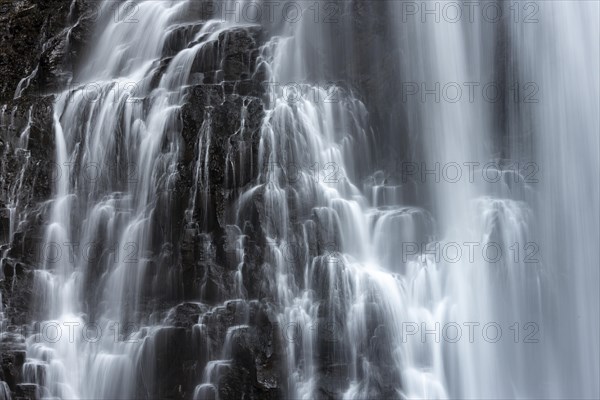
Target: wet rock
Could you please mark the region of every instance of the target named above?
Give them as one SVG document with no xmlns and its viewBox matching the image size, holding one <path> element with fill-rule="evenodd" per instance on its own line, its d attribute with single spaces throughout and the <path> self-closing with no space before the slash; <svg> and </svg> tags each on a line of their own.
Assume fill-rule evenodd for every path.
<svg viewBox="0 0 600 400">
<path fill-rule="evenodd" d="M 10 239 L 10 213 L 11 215 L 10 209 L 1 206 L 0 211 L 0 243 L 8 243 Z"/>
<path fill-rule="evenodd" d="M 260 262 L 248 262 L 243 264 L 242 268 L 243 284 L 250 298 L 268 298 L 276 287 L 276 283 L 271 281 L 272 273 L 272 267 L 268 264 Z"/>
<path fill-rule="evenodd" d="M 46 50 L 42 52 L 39 62 L 37 73 L 31 83 L 33 88 L 37 88 L 39 93 L 57 91 L 61 88 L 65 87 L 72 78 L 72 72 L 65 62 L 67 58 L 69 49 L 68 37 L 68 31 L 65 30 L 57 36 L 52 38 L 46 45 Z"/>
<path fill-rule="evenodd" d="M 23 98 L 6 104 L 3 115 L 6 124 L 0 127 L 0 154 L 4 155 L 0 160 L 0 168 L 3 172 L 1 179 L 3 184 L 0 190 L 0 200 L 6 204 L 18 204 L 24 208 L 37 206 L 39 202 L 45 200 L 50 196 L 56 171 L 53 163 L 54 153 L 47 150 L 54 147 L 54 134 L 51 96 L 42 98 Z"/>
<path fill-rule="evenodd" d="M 322 367 L 318 374 L 317 388 L 318 398 L 323 399 L 335 399 L 339 398 L 339 393 L 343 392 L 344 390 L 349 384 L 348 376 L 349 376 L 348 364 L 329 364 L 328 366 Z"/>
<path fill-rule="evenodd" d="M 65 29 L 75 24 L 81 15 L 89 15 L 88 20 L 77 29 L 73 37 L 75 45 L 73 51 L 77 53 L 85 41 L 83 37 L 89 37 L 92 21 L 96 18 L 93 13 L 92 2 L 81 0 L 75 1 L 73 10 L 70 9 L 71 2 L 65 2 L 61 0 L 25 0 L 21 1 L 1 0 L 0 7 L 0 73 L 3 77 L 0 87 L 0 103 L 12 99 L 22 78 L 31 75 L 33 79 L 38 74 L 48 74 L 60 77 L 61 64 L 66 54 Z M 35 84 L 29 90 L 34 93 L 45 93 L 49 88 Z M 39 66 L 43 53 L 47 57 L 46 61 Z"/>
<path fill-rule="evenodd" d="M 5 279 L 0 282 L 0 289 L 2 292 L 2 304 L 7 321 L 11 324 L 22 325 L 29 323 L 34 312 L 33 307 L 32 300 L 34 273 L 30 267 L 23 263 L 11 259 L 5 258 L 2 262 L 2 268 Z"/>
<path fill-rule="evenodd" d="M 41 398 L 40 388 L 37 384 L 27 383 L 18 384 L 15 391 L 16 399 L 31 400 L 37 400 Z"/>
<path fill-rule="evenodd" d="M 316 229 L 317 251 L 321 254 L 327 256 L 329 261 L 336 263 L 338 262 L 337 255 L 341 249 L 342 241 L 339 221 L 339 217 L 336 211 L 327 207 L 323 207 L 319 208 L 314 208 L 312 218 L 314 220 Z"/>
<path fill-rule="evenodd" d="M 202 45 L 197 54 L 192 65 L 191 70 L 194 73 L 201 73 L 207 76 L 214 76 L 215 71 L 220 70 L 221 64 L 219 53 L 219 41 L 212 41 Z M 215 81 L 209 83 L 219 83 Z"/>
<path fill-rule="evenodd" d="M 90 4 L 87 0 L 80 0 L 76 2 L 76 10 L 75 15 L 80 16 L 76 23 L 70 28 L 69 39 L 69 45 L 68 49 L 67 60 L 73 71 L 77 71 L 78 67 L 83 59 L 90 44 L 96 21 L 99 15 L 99 12 L 94 4 Z"/>
<path fill-rule="evenodd" d="M 264 94 L 265 86 L 259 81 L 255 79 L 246 79 L 244 80 L 236 81 L 233 90 L 233 92 L 238 94 L 242 96 L 247 96 L 260 97 Z"/>
<path fill-rule="evenodd" d="M 171 398 L 175 399 L 182 398 L 184 392 L 180 386 L 184 385 L 188 392 L 192 389 L 190 384 L 186 384 L 185 376 L 188 376 L 188 370 L 193 366 L 192 353 L 186 350 L 191 347 L 191 335 L 189 331 L 184 328 L 178 327 L 166 327 L 158 330 L 148 342 L 144 354 L 142 362 L 148 367 L 152 368 L 153 373 L 147 377 L 153 376 L 155 380 L 146 382 L 146 387 L 147 393 L 153 393 L 153 397 L 162 398 Z"/>
<path fill-rule="evenodd" d="M 260 122 L 264 115 L 264 108 L 261 100 L 254 98 L 244 98 L 238 95 L 225 95 L 219 85 L 198 85 L 191 90 L 188 103 L 182 108 L 183 129 L 182 134 L 186 145 L 179 169 L 181 178 L 181 184 L 189 189 L 193 184 L 193 172 L 199 157 L 195 151 L 204 120 L 210 121 L 211 138 L 209 152 L 208 173 L 210 187 L 198 191 L 194 215 L 206 219 L 206 226 L 201 227 L 202 231 L 213 232 L 216 237 L 220 236 L 224 226 L 221 222 L 225 211 L 237 193 L 231 191 L 247 185 L 258 173 L 257 166 L 252 164 L 252 160 L 256 160 L 258 150 Z M 244 117 L 244 130 L 241 129 L 242 114 Z M 201 208 L 204 204 L 208 205 L 207 210 Z"/>
<path fill-rule="evenodd" d="M 393 346 L 386 326 L 380 325 L 375 330 L 369 342 L 368 357 L 370 363 L 369 376 L 365 378 L 364 384 L 368 386 L 369 392 L 376 396 L 394 399 L 399 397 L 395 389 L 399 382 L 401 374 L 397 367 L 390 350 Z"/>
<path fill-rule="evenodd" d="M 47 383 L 48 373 L 48 369 L 49 365 L 46 363 L 41 363 L 37 361 L 31 362 L 29 361 L 24 364 L 23 368 L 23 372 L 24 380 L 31 383 L 37 383 L 40 387 L 44 387 Z"/>
<path fill-rule="evenodd" d="M 2 378 L 9 386 L 13 391 L 17 389 L 18 385 L 22 380 L 22 368 L 25 361 L 25 339 L 21 334 L 9 332 L 4 332 L 0 334 L 0 365 L 3 377 Z"/>
<path fill-rule="evenodd" d="M 179 26 L 171 30 L 167 35 L 164 42 L 164 46 L 162 52 L 163 57 L 171 57 L 175 55 L 180 51 L 191 45 L 194 37 L 202 28 L 202 24 L 196 23 L 192 23 L 187 25 Z"/>
<path fill-rule="evenodd" d="M 164 323 L 178 327 L 182 327 L 190 330 L 193 325 L 197 324 L 200 316 L 207 311 L 208 307 L 200 303 L 182 303 L 171 310 Z"/>
<path fill-rule="evenodd" d="M 212 385 L 204 384 L 197 388 L 194 392 L 198 399 L 199 398 L 207 400 L 217 400 L 218 398 L 217 393 L 217 389 Z"/>
<path fill-rule="evenodd" d="M 278 389 L 278 380 L 276 374 L 272 374 L 273 370 L 268 370 L 265 366 L 265 361 L 260 358 L 260 342 L 256 330 L 250 327 L 236 329 L 231 338 L 231 356 L 233 361 L 231 366 L 219 381 L 219 397 L 225 399 L 235 399 L 245 397 L 253 399 L 273 399 L 278 398 L 282 395 Z"/>
<path fill-rule="evenodd" d="M 223 301 L 227 298 L 233 285 L 231 279 L 231 274 L 226 271 L 222 266 L 214 262 L 215 257 L 214 254 L 212 240 L 205 235 L 198 234 L 196 229 L 189 228 L 185 230 L 183 242 L 181 247 L 182 261 L 182 273 L 184 296 L 187 299 L 199 299 L 209 304 L 215 304 Z"/>
<path fill-rule="evenodd" d="M 47 150 L 54 147 L 54 136 L 52 110 L 52 99 L 48 97 L 37 98 L 24 96 L 17 100 L 9 102 L 3 109 L 2 121 L 6 123 L 0 127 L 0 172 L 0 202 L 12 208 L 11 212 L 5 206 L 2 213 L 3 251 L 9 247 L 7 258 L 3 258 L 1 267 L 5 278 L 0 283 L 5 316 L 10 324 L 27 324 L 33 314 L 31 299 L 33 288 L 33 269 L 41 265 L 44 260 L 43 248 L 46 206 L 43 202 L 51 196 L 55 169 L 53 163 L 54 153 Z M 8 228 L 11 223 L 14 229 L 12 243 L 8 243 Z M 8 218 L 11 214 L 14 220 L 10 222 Z"/>
<path fill-rule="evenodd" d="M 262 32 L 260 27 L 247 27 L 232 29 L 224 32 L 219 35 L 219 45 L 222 50 L 222 64 L 221 69 L 224 71 L 224 80 L 238 80 L 248 78 L 255 68 L 255 63 L 258 49 L 257 42 L 260 38 Z"/>
</svg>

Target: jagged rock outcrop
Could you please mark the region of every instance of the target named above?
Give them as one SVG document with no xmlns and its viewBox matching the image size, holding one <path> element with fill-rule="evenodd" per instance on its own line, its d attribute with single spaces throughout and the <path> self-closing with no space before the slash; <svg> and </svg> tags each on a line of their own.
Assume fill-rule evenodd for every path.
<svg viewBox="0 0 600 400">
<path fill-rule="evenodd" d="M 98 17 L 97 8 L 93 2 L 78 0 L 74 2 L 59 0 L 1 0 L 0 5 L 0 73 L 3 77 L 0 87 L 0 104 L 10 100 L 23 89 L 23 95 L 28 88 L 31 95 L 38 95 L 59 89 L 61 84 L 65 84 L 72 75 L 75 62 L 88 39 L 92 28 L 91 24 Z"/>
<path fill-rule="evenodd" d="M 202 231 L 210 233 L 210 237 L 202 234 L 199 226 L 185 226 L 181 248 L 185 298 L 197 298 L 210 303 L 223 302 L 233 288 L 231 265 L 228 261 L 225 239 L 226 235 L 225 213 L 232 208 L 241 191 L 255 179 L 259 171 L 258 156 L 259 132 L 264 113 L 262 82 L 249 79 L 255 64 L 261 37 L 261 30 L 253 29 L 237 29 L 222 33 L 213 46 L 207 45 L 207 52 L 218 53 L 213 61 L 205 55 L 201 62 L 191 68 L 204 77 L 204 82 L 190 87 L 187 94 L 187 102 L 182 108 L 184 152 L 179 164 L 178 198 L 186 199 L 176 212 L 176 219 L 184 220 L 183 211 L 190 202 L 195 205 L 191 213 L 203 224 Z M 204 177 L 194 176 L 197 163 L 204 163 Z M 224 75 L 224 81 L 220 84 L 212 83 L 215 75 Z M 197 154 L 202 146 L 203 154 Z M 196 184 L 197 190 L 189 190 Z"/>
<path fill-rule="evenodd" d="M 248 302 L 240 301 L 227 301 L 224 305 L 212 308 L 200 303 L 183 303 L 172 309 L 165 318 L 165 322 L 175 327 L 162 328 L 158 334 L 154 335 L 144 351 L 149 356 L 146 360 L 163 373 L 159 373 L 151 388 L 141 384 L 140 393 L 147 393 L 148 388 L 160 398 L 190 398 L 198 382 L 198 375 L 206 368 L 208 361 L 220 358 L 222 348 L 227 357 L 218 368 L 219 396 L 224 399 L 242 398 L 269 399 L 281 398 L 282 377 L 279 363 L 281 355 L 281 331 L 277 329 L 277 323 L 271 306 L 267 303 L 255 301 Z"/>
</svg>

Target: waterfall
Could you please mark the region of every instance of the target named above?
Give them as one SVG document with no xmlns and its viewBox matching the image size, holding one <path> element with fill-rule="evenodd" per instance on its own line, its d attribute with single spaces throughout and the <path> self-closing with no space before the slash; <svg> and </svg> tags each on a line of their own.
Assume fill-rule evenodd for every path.
<svg viewBox="0 0 600 400">
<path fill-rule="evenodd" d="M 411 2 L 407 1 L 255 2 L 249 1 L 146 0 L 135 2 L 102 1 L 89 53 L 67 89 L 54 95 L 53 115 L 55 180 L 45 228 L 43 256 L 33 276 L 33 332 L 28 338 L 22 381 L 38 385 L 38 397 L 73 399 L 180 398 L 209 399 L 239 398 L 239 390 L 252 387 L 250 398 L 335 399 L 408 398 L 594 398 L 600 396 L 598 232 L 599 222 L 598 4 L 593 2 Z M 185 377 L 175 376 L 168 366 L 191 363 Z M 10 230 L 1 243 L 12 242 L 16 217 L 9 215 Z M 16 211 L 20 186 L 7 188 Z M 14 151 L 27 148 L 29 124 Z M 193 383 L 162 387 L 161 374 L 172 381 Z M 266 10 L 269 2 L 273 18 L 249 13 Z M 32 78 L 26 77 L 16 90 L 19 97 Z M 1 386 L 2 398 L 11 398 L 6 385 Z M 235 375 L 240 364 L 246 374 Z"/>
<path fill-rule="evenodd" d="M 197 51 L 220 34 L 221 24 L 197 23 L 193 38 L 200 38 L 195 46 L 179 52 L 156 84 L 150 80 L 160 67 L 159 63 L 169 28 L 174 29 L 184 16 L 187 3 L 146 2 L 139 5 L 145 17 L 139 24 L 123 24 L 110 20 L 99 34 L 98 43 L 82 75 L 82 83 L 74 89 L 59 95 L 55 106 L 56 158 L 62 174 L 58 181 L 46 242 L 60 245 L 72 244 L 73 256 L 48 260 L 35 279 L 40 294 L 39 307 L 51 324 L 74 326 L 76 341 L 61 335 L 55 344 L 32 337 L 29 352 L 32 358 L 43 360 L 47 373 L 53 380 L 47 387 L 51 395 L 66 398 L 129 398 L 135 396 L 136 368 L 145 362 L 137 360 L 149 340 L 145 331 L 132 332 L 140 338 L 111 340 L 123 334 L 123 326 L 152 324 L 150 304 L 140 304 L 144 298 L 168 298 L 177 294 L 177 273 L 163 264 L 156 269 L 152 256 L 166 258 L 169 250 L 167 244 L 156 254 L 153 248 L 153 232 L 168 216 L 164 211 L 168 201 L 162 193 L 172 190 L 177 158 L 181 150 L 179 113 L 191 65 Z M 111 2 L 106 2 L 102 8 L 108 12 Z M 93 340 L 81 340 L 90 334 Z"/>
<path fill-rule="evenodd" d="M 600 161 L 596 150 L 599 146 L 598 96 L 592 88 L 598 87 L 599 48 L 589 38 L 598 37 L 599 29 L 596 17 L 600 10 L 597 3 L 583 3 L 573 8 L 568 2 L 558 2 L 551 7 L 540 8 L 540 18 L 548 22 L 535 29 L 526 30 L 515 25 L 510 33 L 515 48 L 513 55 L 518 66 L 515 73 L 520 81 L 536 81 L 545 92 L 539 104 L 527 104 L 524 111 L 513 110 L 511 129 L 531 128 L 534 145 L 532 158 L 537 161 L 541 175 L 538 192 L 530 200 L 534 206 L 540 225 L 537 239 L 545 262 L 547 299 L 557 303 L 547 322 L 549 341 L 554 349 L 552 357 L 548 362 L 552 367 L 549 372 L 556 383 L 548 384 L 556 396 L 597 397 L 599 388 L 595 378 L 600 370 L 597 340 L 600 323 L 595 307 L 599 299 L 595 284 L 600 277 L 597 266 L 598 255 L 597 244 L 600 233 L 595 221 L 599 219 L 597 173 Z M 512 151 L 516 153 L 520 150 L 514 142 Z M 560 34 L 550 26 L 560 27 Z M 565 371 L 562 365 L 570 365 Z"/>
</svg>

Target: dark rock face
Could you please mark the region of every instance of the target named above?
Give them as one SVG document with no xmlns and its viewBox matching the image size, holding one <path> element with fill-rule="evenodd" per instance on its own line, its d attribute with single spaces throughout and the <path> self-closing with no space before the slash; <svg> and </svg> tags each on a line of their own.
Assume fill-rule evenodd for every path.
<svg viewBox="0 0 600 400">
<path fill-rule="evenodd" d="M 25 338 L 19 333 L 8 331 L 0 334 L 0 380 L 6 382 L 12 391 L 18 391 L 20 383 L 22 379 L 22 368 L 26 358 L 25 345 Z"/>
<path fill-rule="evenodd" d="M 31 207 L 48 198 L 51 194 L 55 170 L 53 161 L 54 151 L 54 144 L 52 102 L 51 96 L 41 98 L 22 98 L 5 104 L 2 115 L 3 123 L 0 127 L 2 135 L 0 141 L 0 150 L 3 155 L 0 166 L 2 170 L 2 180 L 4 184 L 1 189 L 2 200 L 14 196 L 14 201 L 24 207 Z"/>
<path fill-rule="evenodd" d="M 0 243 L 1 265 L 4 280 L 0 281 L 5 316 L 10 324 L 24 324 L 30 322 L 30 302 L 33 285 L 33 269 L 37 268 L 42 261 L 40 250 L 44 233 L 46 207 L 44 201 L 50 198 L 57 169 L 54 164 L 54 139 L 52 109 L 52 98 L 47 97 L 39 98 L 22 97 L 5 105 L 2 114 L 3 123 L 0 127 L 0 172 L 1 170 L 0 212 L 2 224 L 2 242 Z M 12 244 L 8 241 L 12 232 Z"/>
<path fill-rule="evenodd" d="M 274 315 L 268 304 L 255 301 L 248 303 L 240 301 L 230 301 L 223 307 L 218 307 L 204 316 L 202 322 L 207 328 L 207 336 L 210 343 L 217 344 L 219 349 L 225 344 L 226 350 L 233 361 L 223 375 L 219 377 L 219 397 L 224 398 L 242 398 L 244 393 L 251 398 L 260 399 L 264 398 L 268 399 L 281 398 L 282 380 L 280 375 L 282 368 L 280 364 L 281 358 L 281 336 L 276 324 Z M 247 317 L 248 325 L 241 325 Z"/>
<path fill-rule="evenodd" d="M 93 2 L 77 1 L 70 7 L 71 3 L 60 0 L 27 0 L 21 1 L 1 0 L 0 7 L 0 73 L 3 77 L 0 87 L 0 103 L 12 99 L 22 78 L 31 76 L 29 91 L 37 94 L 55 90 L 65 83 L 72 74 L 73 61 L 82 49 L 90 32 L 90 23 L 94 18 Z M 70 40 L 68 40 L 68 29 L 74 26 Z M 88 16 L 78 22 L 81 15 Z M 21 90 L 27 85 L 23 84 Z"/>
<path fill-rule="evenodd" d="M 44 233 L 46 208 L 45 201 L 51 197 L 53 186 L 60 173 L 54 162 L 54 142 L 53 97 L 40 94 L 56 90 L 70 75 L 66 54 L 66 28 L 70 18 L 77 18 L 77 9 L 69 16 L 69 4 L 61 1 L 4 1 L 0 2 L 0 19 L 2 28 L 0 34 L 0 72 L 3 77 L 0 89 L 0 174 L 0 220 L 1 224 L 0 265 L 4 279 L 0 283 L 3 305 L 7 324 L 24 324 L 30 322 L 30 302 L 33 285 L 33 269 L 38 268 L 42 260 L 39 252 Z M 16 93 L 21 96 L 13 100 Z"/>
<path fill-rule="evenodd" d="M 12 324 L 19 325 L 23 325 L 30 322 L 31 302 L 34 278 L 31 266 L 15 260 L 7 258 L 3 260 L 3 269 L 4 279 L 1 283 L 1 288 L 3 296 L 3 307 L 8 321 Z"/>
<path fill-rule="evenodd" d="M 267 304 L 254 301 L 250 302 L 241 301 L 227 301 L 224 305 L 211 308 L 201 303 L 182 303 L 170 310 L 164 322 L 167 326 L 162 327 L 147 337 L 143 347 L 140 362 L 144 368 L 139 368 L 139 389 L 138 398 L 142 398 L 152 392 L 152 397 L 178 399 L 191 398 L 199 379 L 208 362 L 226 356 L 217 376 L 219 396 L 224 399 L 250 398 L 257 399 L 274 399 L 282 397 L 282 380 L 280 375 L 281 339 L 271 307 Z M 144 370 L 148 375 L 144 377 Z"/>
<path fill-rule="evenodd" d="M 183 226 L 180 232 L 180 253 L 184 299 L 200 299 L 204 304 L 184 303 L 172 308 L 164 322 L 178 328 L 155 335 L 153 352 L 160 355 L 168 349 L 169 357 L 156 357 L 157 368 L 178 372 L 173 374 L 157 374 L 158 380 L 151 392 L 162 398 L 190 398 L 209 360 L 219 359 L 222 351 L 227 352 L 231 362 L 218 368 L 217 389 L 206 387 L 202 393 L 205 397 L 271 399 L 282 398 L 280 331 L 276 328 L 274 311 L 266 302 L 225 301 L 233 296 L 236 264 L 231 261 L 231 251 L 235 250 L 228 240 L 241 232 L 231 232 L 224 222 L 240 192 L 255 180 L 260 168 L 257 164 L 261 125 L 264 114 L 262 82 L 250 77 L 255 65 L 262 33 L 258 28 L 236 29 L 222 33 L 212 47 L 207 45 L 191 69 L 204 77 L 202 83 L 190 87 L 181 113 L 184 148 L 178 167 L 178 183 L 175 190 L 179 205 L 170 216 L 174 220 L 185 220 L 184 210 L 192 201 L 196 205 L 191 211 L 195 223 Z M 194 174 L 197 163 L 207 159 L 205 179 Z M 171 47 L 175 47 L 188 30 L 172 33 Z M 175 360 L 178 366 L 157 365 Z M 198 141 L 202 141 L 202 154 L 198 153 Z M 244 268 L 256 268 L 256 263 L 248 263 Z M 224 82 L 215 85 L 217 79 Z"/>
<path fill-rule="evenodd" d="M 247 187 L 258 174 L 259 168 L 257 164 L 261 122 L 264 116 L 263 93 L 261 82 L 247 79 L 255 65 L 261 33 L 259 29 L 236 29 L 222 33 L 212 47 L 208 44 L 192 70 L 204 75 L 204 83 L 192 86 L 188 90 L 186 103 L 182 109 L 184 151 L 179 164 L 179 182 L 176 189 L 181 206 L 175 211 L 176 219 L 184 220 L 182 212 L 191 200 L 196 205 L 191 212 L 198 225 L 187 225 L 182 233 L 181 248 L 182 271 L 185 298 L 197 298 L 210 304 L 220 303 L 227 299 L 233 288 L 233 270 L 229 267 L 228 252 L 224 239 L 226 235 L 225 214 L 232 206 L 243 188 Z M 205 169 L 206 177 L 193 177 L 197 164 L 207 157 L 208 161 Z M 225 81 L 220 84 L 212 83 L 215 75 L 225 75 Z M 198 142 L 202 140 L 203 148 L 209 147 L 202 154 L 198 154 Z M 242 78 L 251 83 L 245 86 L 240 84 Z M 197 186 L 196 192 L 190 190 L 194 185 L 194 179 Z"/>
<path fill-rule="evenodd" d="M 61 172 L 54 162 L 54 144 L 53 96 L 43 95 L 60 89 L 71 77 L 75 58 L 89 34 L 89 24 L 84 28 L 85 22 L 75 23 L 89 8 L 83 1 L 76 1 L 70 9 L 70 2 L 31 0 L 18 1 L 2 0 L 0 4 L 0 73 L 3 78 L 0 84 L 0 289 L 4 319 L 0 321 L 0 381 L 5 381 L 12 393 L 12 399 L 33 399 L 41 396 L 37 385 L 22 383 L 24 362 L 26 357 L 24 336 L 36 313 L 31 303 L 35 271 L 43 262 L 42 247 L 48 209 L 46 201 L 51 198 L 54 185 Z M 68 40 L 68 30 L 73 24 L 77 25 Z"/>
</svg>

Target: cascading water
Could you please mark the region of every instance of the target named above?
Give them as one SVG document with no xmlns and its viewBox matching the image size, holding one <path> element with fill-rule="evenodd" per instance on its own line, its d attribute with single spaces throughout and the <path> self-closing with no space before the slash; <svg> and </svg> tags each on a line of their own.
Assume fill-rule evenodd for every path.
<svg viewBox="0 0 600 400">
<path fill-rule="evenodd" d="M 62 94 L 55 107 L 56 159 L 59 166 L 77 165 L 72 171 L 63 171 L 57 185 L 51 220 L 46 239 L 47 243 L 72 244 L 75 257 L 48 262 L 36 277 L 39 306 L 50 323 L 75 326 L 76 342 L 65 336 L 51 345 L 35 336 L 30 338 L 29 353 L 33 363 L 43 362 L 49 382 L 46 386 L 50 395 L 65 398 L 129 398 L 135 396 L 136 376 L 134 372 L 143 351 L 141 338 L 112 341 L 107 334 L 120 335 L 123 323 L 152 324 L 152 304 L 139 304 L 143 298 L 177 297 L 177 273 L 161 263 L 156 270 L 150 255 L 154 254 L 153 231 L 165 216 L 160 207 L 170 200 L 160 197 L 171 188 L 180 146 L 178 113 L 184 94 L 182 85 L 188 81 L 190 68 L 199 49 L 218 35 L 227 24 L 212 23 L 198 24 L 194 34 L 195 45 L 178 53 L 163 73 L 157 85 L 151 82 L 164 47 L 167 30 L 181 26 L 187 3 L 151 2 L 140 3 L 140 10 L 145 16 L 140 25 L 109 22 L 100 35 L 96 50 L 81 77 L 88 88 L 93 85 L 95 91 L 77 89 Z M 98 341 L 81 340 L 81 327 L 92 322 L 96 333 L 105 332 Z M 157 255 L 166 259 L 169 248 L 165 245 Z M 106 2 L 103 7 L 107 11 L 112 3 Z M 142 331 L 136 334 L 145 336 L 148 332 Z"/>
<path fill-rule="evenodd" d="M 57 94 L 54 106 L 55 160 L 59 167 L 44 240 L 64 253 L 62 257 L 45 257 L 34 278 L 36 333 L 28 338 L 23 380 L 39 385 L 39 397 L 111 399 L 157 397 L 169 350 L 197 366 L 190 372 L 193 389 L 186 392 L 180 383 L 167 397 L 200 399 L 239 398 L 235 387 L 254 379 L 270 390 L 280 381 L 279 396 L 295 399 L 598 397 L 599 350 L 598 285 L 598 82 L 598 3 L 586 2 L 451 4 L 463 10 L 493 9 L 508 17 L 492 23 L 487 14 L 449 18 L 446 2 L 284 2 L 270 20 L 248 17 L 248 5 L 264 11 L 267 3 L 149 0 L 119 4 L 103 1 L 95 42 L 69 90 Z M 258 320 L 276 327 L 268 356 L 247 356 L 258 345 L 248 338 L 264 334 Z M 488 87 L 512 94 L 514 87 L 539 90 L 541 101 L 522 102 L 522 93 L 490 101 Z M 201 284 L 180 265 L 190 258 L 203 264 Z M 362 30 L 373 36 L 381 29 L 383 43 L 360 44 Z M 178 314 L 192 309 L 193 325 L 184 333 Z M 253 367 L 250 378 L 232 375 L 237 363 Z M 395 99 L 377 98 L 387 85 L 400 90 Z M 399 153 L 403 158 L 391 169 L 383 160 Z M 191 347 L 182 354 L 174 344 L 179 341 Z M 405 148 L 392 150 L 402 133 Z M 533 10 L 538 23 L 523 24 Z M 278 363 L 276 373 L 266 373 L 268 363 Z M 349 78 L 366 73 L 371 83 Z M 64 334 L 47 338 L 57 326 Z M 392 64 L 387 74 L 376 65 Z M 364 60 L 368 53 L 385 60 Z M 27 128 L 19 147 L 26 148 Z"/>
<path fill-rule="evenodd" d="M 599 302 L 597 284 L 599 278 L 597 245 L 600 233 L 596 222 L 600 218 L 598 205 L 599 193 L 597 172 L 600 167 L 597 149 L 600 145 L 598 109 L 600 105 L 596 90 L 600 84 L 597 71 L 600 64 L 598 47 L 594 42 L 599 35 L 598 17 L 600 8 L 596 2 L 580 3 L 574 8 L 569 2 L 557 2 L 551 7 L 541 8 L 540 18 L 548 22 L 535 30 L 526 30 L 518 26 L 512 26 L 511 39 L 515 48 L 513 56 L 518 67 L 515 73 L 520 81 L 536 81 L 546 92 L 540 104 L 529 104 L 525 112 L 513 110 L 511 130 L 524 126 L 531 127 L 534 144 L 531 157 L 539 163 L 539 168 L 543 173 L 538 192 L 530 196 L 540 227 L 537 238 L 545 264 L 546 275 L 544 283 L 545 300 L 554 307 L 553 314 L 546 315 L 545 326 L 553 351 L 547 360 L 546 375 L 540 373 L 535 377 L 548 380 L 549 392 L 555 397 L 598 397 L 599 385 L 596 378 L 600 372 L 598 338 L 600 323 L 596 306 Z M 518 143 L 511 143 L 513 154 L 520 154 Z M 559 26 L 561 33 L 550 27 Z"/>
</svg>

